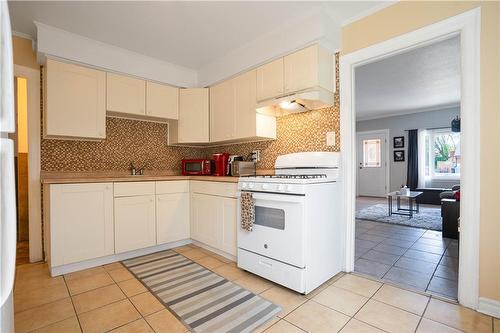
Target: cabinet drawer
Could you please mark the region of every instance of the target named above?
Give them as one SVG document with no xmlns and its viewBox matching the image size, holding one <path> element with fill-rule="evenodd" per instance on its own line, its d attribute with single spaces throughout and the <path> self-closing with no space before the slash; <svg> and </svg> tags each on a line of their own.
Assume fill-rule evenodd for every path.
<svg viewBox="0 0 500 333">
<path fill-rule="evenodd" d="M 301 293 L 305 292 L 305 282 L 304 278 L 305 270 L 256 254 L 242 249 L 238 249 L 238 267 L 263 277 L 274 282 L 285 286 L 291 289 Z"/>
<path fill-rule="evenodd" d="M 114 197 L 134 196 L 149 195 L 155 195 L 155 182 L 121 182 L 119 183 L 114 183 Z"/>
<path fill-rule="evenodd" d="M 189 182 L 187 181 L 157 181 L 156 184 L 156 194 L 160 194 L 179 193 L 189 192 Z"/>
<path fill-rule="evenodd" d="M 191 181 L 191 192 L 212 195 L 228 197 L 236 197 L 237 189 L 237 184 L 235 183 L 209 182 L 211 181 Z"/>
</svg>

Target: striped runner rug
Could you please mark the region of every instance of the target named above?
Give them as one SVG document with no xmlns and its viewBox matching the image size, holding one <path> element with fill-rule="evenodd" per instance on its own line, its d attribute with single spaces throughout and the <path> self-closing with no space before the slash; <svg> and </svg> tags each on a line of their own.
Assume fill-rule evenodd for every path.
<svg viewBox="0 0 500 333">
<path fill-rule="evenodd" d="M 250 332 L 271 319 L 281 311 L 280 307 L 226 279 L 172 250 L 167 250 L 123 261 L 122 262 L 153 294 L 185 324 L 194 332 Z"/>
</svg>

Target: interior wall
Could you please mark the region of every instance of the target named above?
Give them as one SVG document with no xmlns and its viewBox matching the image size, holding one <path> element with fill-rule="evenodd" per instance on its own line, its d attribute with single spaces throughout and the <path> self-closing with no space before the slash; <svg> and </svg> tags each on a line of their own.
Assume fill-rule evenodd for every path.
<svg viewBox="0 0 500 333">
<path fill-rule="evenodd" d="M 456 15 L 477 7 L 481 7 L 481 38 L 480 61 L 481 107 L 480 111 L 481 141 L 481 187 L 480 226 L 480 296 L 486 298 L 500 301 L 500 261 L 498 257 L 500 250 L 500 225 L 498 218 L 500 214 L 500 197 L 498 189 L 500 185 L 500 123 L 499 111 L 500 107 L 499 93 L 500 89 L 500 54 L 499 50 L 500 36 L 499 22 L 500 18 L 499 2 L 448 2 L 402 1 L 346 26 L 342 30 L 342 53 L 346 54 L 386 40 Z"/>
<path fill-rule="evenodd" d="M 385 129 L 389 129 L 389 147 L 390 187 L 391 191 L 398 190 L 401 186 L 406 184 L 407 176 L 408 148 L 408 129 L 422 129 L 440 127 L 449 127 L 453 118 L 460 114 L 459 107 L 417 113 L 367 120 L 356 121 L 356 132 L 378 130 Z M 432 181 L 425 186 L 430 187 L 438 187 L 451 188 L 452 185 L 460 183 L 454 179 L 453 181 Z M 393 153 L 394 150 L 405 150 L 405 162 L 394 162 Z M 404 148 L 393 148 L 393 138 L 402 136 L 406 139 Z"/>
<path fill-rule="evenodd" d="M 13 55 L 14 63 L 17 65 L 23 66 L 31 68 L 38 69 L 39 67 L 36 60 L 36 55 L 32 47 L 32 40 L 16 36 L 12 36 L 13 50 Z"/>
</svg>

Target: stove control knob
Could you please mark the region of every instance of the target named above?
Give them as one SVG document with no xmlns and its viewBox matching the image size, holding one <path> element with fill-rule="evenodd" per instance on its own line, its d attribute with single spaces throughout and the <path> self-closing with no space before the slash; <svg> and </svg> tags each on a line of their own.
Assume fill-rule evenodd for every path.
<svg viewBox="0 0 500 333">
<path fill-rule="evenodd" d="M 255 185 L 253 184 L 255 183 L 249 183 L 248 186 L 249 189 L 253 189 Z"/>
<path fill-rule="evenodd" d="M 267 184 L 262 184 L 262 189 L 265 190 L 269 188 L 269 185 Z"/>
</svg>

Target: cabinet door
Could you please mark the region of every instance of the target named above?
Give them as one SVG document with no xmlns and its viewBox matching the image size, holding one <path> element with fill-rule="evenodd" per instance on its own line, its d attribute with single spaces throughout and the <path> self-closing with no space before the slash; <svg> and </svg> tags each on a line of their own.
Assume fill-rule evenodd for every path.
<svg viewBox="0 0 500 333">
<path fill-rule="evenodd" d="M 220 241 L 220 230 L 221 230 L 217 204 L 216 201 L 217 197 L 208 195 L 193 193 L 191 196 L 191 203 L 192 207 L 191 211 L 192 215 L 191 236 L 193 239 L 199 241 L 215 248 L 219 247 Z"/>
<path fill-rule="evenodd" d="M 251 70 L 233 79 L 233 83 L 234 105 L 233 109 L 235 114 L 235 133 L 232 138 L 247 138 L 256 136 L 256 70 Z"/>
<path fill-rule="evenodd" d="M 144 80 L 134 78 L 127 76 L 110 73 L 107 73 L 107 110 L 109 111 L 137 115 L 145 115 L 145 97 L 146 85 Z"/>
<path fill-rule="evenodd" d="M 280 58 L 276 60 L 261 66 L 256 70 L 257 80 L 257 100 L 260 101 L 269 99 L 277 97 L 284 93 L 284 58 Z"/>
<path fill-rule="evenodd" d="M 106 76 L 105 72 L 47 59 L 45 70 L 45 83 L 44 132 L 44 136 L 51 137 L 65 137 L 101 139 L 105 138 L 106 106 Z"/>
<path fill-rule="evenodd" d="M 86 184 L 63 184 L 49 185 L 49 197 L 43 200 L 48 200 L 48 226 L 50 237 L 50 263 L 52 267 L 68 264 L 113 254 L 114 250 L 113 215 L 113 187 L 111 183 L 90 183 Z"/>
<path fill-rule="evenodd" d="M 146 195 L 144 196 L 120 197 L 114 199 L 115 209 L 115 252 L 119 253 L 152 246 L 156 244 L 155 211 L 155 195 Z"/>
<path fill-rule="evenodd" d="M 189 193 L 173 193 L 171 194 L 167 194 L 157 195 L 156 202 L 156 220 L 157 244 L 172 242 L 190 238 L 190 226 L 189 197 Z"/>
<path fill-rule="evenodd" d="M 307 48 L 303 49 L 284 57 L 284 87 L 285 93 L 290 92 L 294 92 L 313 87 L 318 85 L 318 45 L 314 45 Z"/>
<path fill-rule="evenodd" d="M 227 140 L 234 138 L 235 122 L 234 96 L 233 87 L 233 80 L 228 80 L 210 88 L 210 141 L 215 142 Z"/>
<path fill-rule="evenodd" d="M 156 117 L 167 119 L 178 119 L 179 109 L 179 88 L 169 86 L 147 81 L 146 86 L 146 115 Z"/>
<path fill-rule="evenodd" d="M 180 89 L 179 94 L 179 109 L 178 132 L 178 143 L 200 143 L 209 142 L 209 92 L 208 88 L 191 88 L 189 89 Z"/>
<path fill-rule="evenodd" d="M 221 222 L 222 231 L 221 229 L 221 245 L 220 249 L 225 252 L 235 256 L 237 255 L 237 230 L 236 226 L 237 220 L 237 198 L 218 198 L 219 215 L 219 219 Z"/>
</svg>

